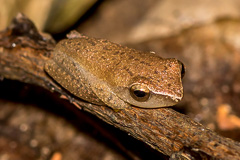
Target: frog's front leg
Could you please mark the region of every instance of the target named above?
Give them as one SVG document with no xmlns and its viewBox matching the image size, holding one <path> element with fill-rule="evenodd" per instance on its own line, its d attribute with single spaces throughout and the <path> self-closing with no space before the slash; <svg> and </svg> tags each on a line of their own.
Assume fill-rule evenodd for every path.
<svg viewBox="0 0 240 160">
<path fill-rule="evenodd" d="M 91 84 L 90 84 L 93 91 L 99 99 L 103 102 L 108 106 L 115 110 L 125 109 L 130 107 L 131 105 L 128 103 L 119 98 L 110 88 L 106 83 L 98 81 L 94 78 L 91 78 L 90 80 Z"/>
</svg>

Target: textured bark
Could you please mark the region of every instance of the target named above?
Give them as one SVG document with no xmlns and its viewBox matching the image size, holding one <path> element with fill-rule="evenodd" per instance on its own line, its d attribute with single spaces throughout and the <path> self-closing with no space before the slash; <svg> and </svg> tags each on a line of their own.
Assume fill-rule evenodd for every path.
<svg viewBox="0 0 240 160">
<path fill-rule="evenodd" d="M 58 93 L 68 98 L 70 103 L 74 104 L 79 108 L 89 112 L 95 115 L 106 122 L 128 133 L 132 136 L 144 142 L 160 152 L 173 158 L 178 159 L 184 158 L 191 159 L 240 159 L 240 143 L 227 138 L 225 138 L 208 129 L 199 123 L 195 122 L 187 116 L 177 112 L 170 108 L 150 109 L 142 109 L 134 107 L 123 110 L 115 111 L 106 106 L 99 106 L 84 102 L 68 93 L 56 84 L 44 71 L 43 67 L 45 62 L 51 57 L 50 53 L 55 44 L 51 38 L 47 38 L 38 33 L 32 22 L 22 15 L 20 13 L 5 32 L 0 33 L 0 77 L 10 79 L 17 80 L 25 83 L 29 83 L 44 87 L 44 88 Z"/>
</svg>

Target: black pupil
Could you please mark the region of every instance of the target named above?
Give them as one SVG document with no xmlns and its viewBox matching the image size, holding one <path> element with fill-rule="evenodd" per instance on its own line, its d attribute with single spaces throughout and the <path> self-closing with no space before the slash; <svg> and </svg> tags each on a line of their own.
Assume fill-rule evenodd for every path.
<svg viewBox="0 0 240 160">
<path fill-rule="evenodd" d="M 145 92 L 140 90 L 136 90 L 135 92 L 134 90 L 134 94 L 138 97 L 145 97 L 146 95 L 146 93 Z"/>
</svg>

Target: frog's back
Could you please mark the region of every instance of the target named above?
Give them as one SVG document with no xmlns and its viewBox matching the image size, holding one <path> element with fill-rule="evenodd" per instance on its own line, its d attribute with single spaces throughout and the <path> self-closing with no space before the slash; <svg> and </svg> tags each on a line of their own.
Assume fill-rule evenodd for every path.
<svg viewBox="0 0 240 160">
<path fill-rule="evenodd" d="M 153 62 L 161 63 L 165 62 L 159 61 L 160 57 L 152 53 L 148 52 L 143 52 L 120 45 L 109 41 L 104 39 L 100 39 L 85 37 L 84 36 L 80 38 L 75 38 L 61 41 L 58 45 L 59 45 L 58 49 L 63 53 L 67 54 L 67 56 L 71 57 L 84 68 L 96 76 L 105 81 L 107 80 L 110 84 L 111 78 L 112 80 L 111 76 L 116 75 L 119 77 L 119 83 L 127 82 L 128 80 L 136 76 L 135 73 L 139 74 L 139 68 L 149 68 L 149 65 L 154 66 L 160 65 Z M 116 79 L 111 83 L 118 83 Z M 121 79 L 124 78 L 125 80 Z"/>
<path fill-rule="evenodd" d="M 62 50 L 61 51 L 74 59 L 85 66 L 93 67 L 93 69 L 95 65 L 96 67 L 105 66 L 97 69 L 99 70 L 99 69 L 103 70 L 108 67 L 114 66 L 121 60 L 130 60 L 137 55 L 139 51 L 126 47 L 120 45 L 109 41 L 104 39 L 100 39 L 85 37 L 84 36 L 81 38 L 77 38 L 62 40 L 58 45 L 58 49 Z"/>
</svg>

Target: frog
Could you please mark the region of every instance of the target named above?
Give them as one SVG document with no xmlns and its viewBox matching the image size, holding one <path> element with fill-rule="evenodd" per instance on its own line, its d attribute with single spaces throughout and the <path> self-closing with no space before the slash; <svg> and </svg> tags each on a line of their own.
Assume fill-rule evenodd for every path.
<svg viewBox="0 0 240 160">
<path fill-rule="evenodd" d="M 141 51 L 118 44 L 105 39 L 89 37 L 81 34 L 59 41 L 52 52 L 52 56 L 46 63 L 44 68 L 48 75 L 54 79 L 59 84 L 74 96 L 90 103 L 97 105 L 105 105 L 115 110 L 124 109 L 132 107 L 145 108 L 156 108 L 173 106 L 182 100 L 183 96 L 183 88 L 182 81 L 185 71 L 185 67 L 182 62 L 174 58 L 163 58 L 151 51 Z"/>
</svg>

